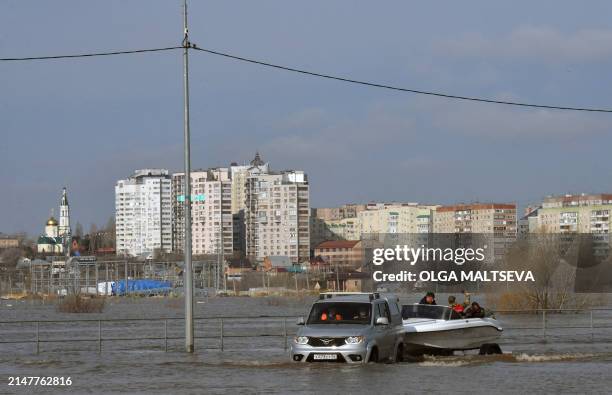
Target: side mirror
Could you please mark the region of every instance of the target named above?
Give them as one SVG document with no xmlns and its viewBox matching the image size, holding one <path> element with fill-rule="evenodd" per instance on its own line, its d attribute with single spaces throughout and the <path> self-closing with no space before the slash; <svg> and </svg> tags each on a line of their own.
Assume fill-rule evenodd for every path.
<svg viewBox="0 0 612 395">
<path fill-rule="evenodd" d="M 389 321 L 387 317 L 378 317 L 376 320 L 375 325 L 389 325 Z"/>
<path fill-rule="evenodd" d="M 298 317 L 296 320 L 296 325 L 305 325 L 305 322 L 304 317 Z"/>
</svg>

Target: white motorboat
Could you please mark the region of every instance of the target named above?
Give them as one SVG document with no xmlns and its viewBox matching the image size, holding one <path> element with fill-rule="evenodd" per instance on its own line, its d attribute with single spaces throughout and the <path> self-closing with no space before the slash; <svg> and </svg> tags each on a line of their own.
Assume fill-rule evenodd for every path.
<svg viewBox="0 0 612 395">
<path fill-rule="evenodd" d="M 453 351 L 479 349 L 481 354 L 501 353 L 500 347 L 496 343 L 503 331 L 498 321 L 493 318 L 463 318 L 447 306 L 423 305 L 415 304 L 402 306 L 402 317 L 405 334 L 405 351 L 410 354 L 452 354 Z"/>
</svg>

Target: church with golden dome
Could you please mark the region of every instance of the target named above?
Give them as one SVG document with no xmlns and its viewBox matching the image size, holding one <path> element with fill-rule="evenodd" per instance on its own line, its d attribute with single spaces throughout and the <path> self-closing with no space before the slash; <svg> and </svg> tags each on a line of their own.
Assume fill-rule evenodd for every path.
<svg viewBox="0 0 612 395">
<path fill-rule="evenodd" d="M 71 235 L 69 207 L 66 188 L 64 186 L 60 203 L 60 219 L 59 224 L 52 214 L 46 223 L 43 234 L 37 239 L 37 251 L 40 253 L 50 253 L 63 254 L 66 250 L 65 246 L 69 244 Z"/>
</svg>

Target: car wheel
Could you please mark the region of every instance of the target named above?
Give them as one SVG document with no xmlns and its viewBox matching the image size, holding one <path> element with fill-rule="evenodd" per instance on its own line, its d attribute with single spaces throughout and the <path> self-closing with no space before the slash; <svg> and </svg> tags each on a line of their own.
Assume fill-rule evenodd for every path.
<svg viewBox="0 0 612 395">
<path fill-rule="evenodd" d="M 395 362 L 403 362 L 404 358 L 404 353 L 403 344 L 400 343 L 397 347 L 395 358 Z"/>
<path fill-rule="evenodd" d="M 378 350 L 377 348 L 373 348 L 371 351 L 370 356 L 368 362 L 371 363 L 377 363 L 378 361 Z"/>
</svg>

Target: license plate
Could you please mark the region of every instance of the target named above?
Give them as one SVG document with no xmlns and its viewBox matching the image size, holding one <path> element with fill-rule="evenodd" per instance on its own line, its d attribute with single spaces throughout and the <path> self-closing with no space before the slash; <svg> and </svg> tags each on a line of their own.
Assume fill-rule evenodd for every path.
<svg viewBox="0 0 612 395">
<path fill-rule="evenodd" d="M 313 357 L 314 360 L 337 360 L 337 355 L 335 354 L 314 354 Z"/>
</svg>

